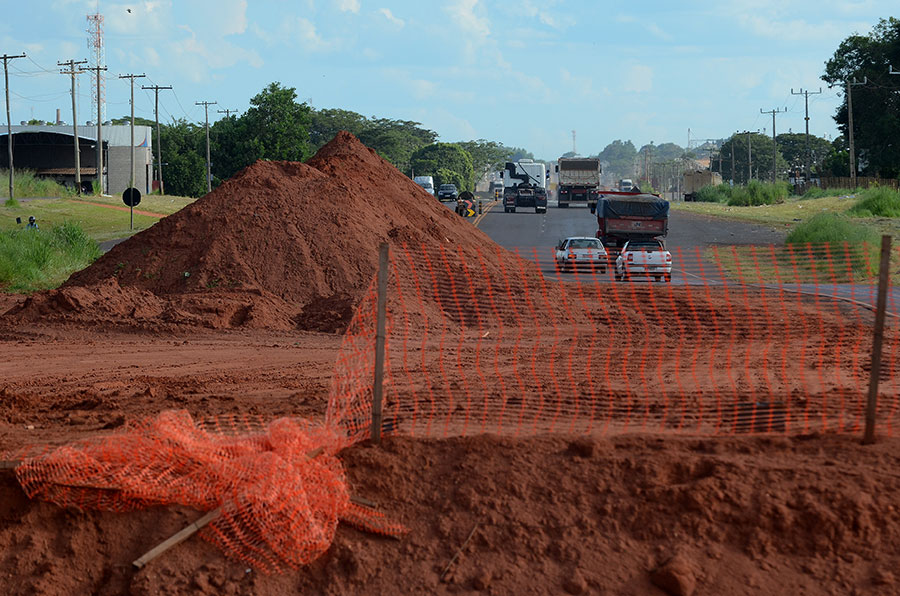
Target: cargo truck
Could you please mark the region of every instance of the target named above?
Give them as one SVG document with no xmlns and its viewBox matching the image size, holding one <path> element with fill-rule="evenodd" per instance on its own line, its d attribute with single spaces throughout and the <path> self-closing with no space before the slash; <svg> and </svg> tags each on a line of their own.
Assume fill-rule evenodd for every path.
<svg viewBox="0 0 900 596">
<path fill-rule="evenodd" d="M 665 237 L 668 229 L 669 202 L 657 195 L 635 192 L 604 191 L 599 198 L 596 209 L 598 225 L 597 237 L 612 254 L 617 253 L 629 241 Z"/>
<path fill-rule="evenodd" d="M 709 170 L 696 170 L 683 173 L 683 191 L 684 201 L 693 201 L 695 193 L 705 186 L 716 186 L 723 183 L 722 176 L 717 172 L 713 172 Z"/>
<path fill-rule="evenodd" d="M 535 162 L 529 159 L 524 159 L 517 162 L 506 162 L 503 174 L 504 191 L 503 195 L 504 209 L 506 213 L 514 213 L 517 208 L 528 207 L 533 207 L 536 213 L 546 213 L 547 205 L 546 178 L 548 174 L 543 163 Z"/>
<path fill-rule="evenodd" d="M 582 203 L 587 204 L 593 214 L 595 210 L 599 194 L 601 167 L 600 160 L 595 158 L 560 158 L 556 167 L 558 175 L 558 186 L 557 195 L 559 208 L 566 208 L 573 203 Z"/>
</svg>

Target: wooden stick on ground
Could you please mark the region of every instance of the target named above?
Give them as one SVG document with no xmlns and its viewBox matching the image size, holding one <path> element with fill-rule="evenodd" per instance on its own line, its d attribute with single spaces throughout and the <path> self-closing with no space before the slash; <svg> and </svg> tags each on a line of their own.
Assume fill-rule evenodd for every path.
<svg viewBox="0 0 900 596">
<path fill-rule="evenodd" d="M 443 581 L 452 566 L 461 554 L 468 544 L 472 538 L 478 526 L 478 522 L 473 527 L 468 536 L 464 542 L 456 552 L 451 559 L 441 574 L 440 581 Z"/>
<path fill-rule="evenodd" d="M 140 569 L 166 551 L 187 539 L 215 519 L 221 515 L 221 507 L 209 512 L 174 535 L 164 541 L 149 551 L 133 562 L 135 568 Z"/>
</svg>

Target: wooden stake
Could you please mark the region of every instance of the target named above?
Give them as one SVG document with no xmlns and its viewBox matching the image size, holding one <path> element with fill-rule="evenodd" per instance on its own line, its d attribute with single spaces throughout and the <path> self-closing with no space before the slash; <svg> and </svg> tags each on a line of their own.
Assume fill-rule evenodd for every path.
<svg viewBox="0 0 900 596">
<path fill-rule="evenodd" d="M 877 403 L 884 329 L 885 315 L 887 303 L 887 292 L 889 284 L 889 276 L 891 249 L 891 236 L 883 234 L 881 248 L 879 279 L 871 364 L 866 416 L 866 423 L 863 444 L 875 444 L 875 434 Z"/>
<path fill-rule="evenodd" d="M 439 579 L 442 581 L 449 571 L 451 567 L 458 558 L 462 552 L 466 547 L 472 538 L 478 526 L 478 522 L 473 527 L 468 536 L 464 542 L 456 552 L 447 565 L 444 569 Z"/>
<path fill-rule="evenodd" d="M 209 512 L 202 517 L 158 545 L 132 563 L 135 568 L 140 569 L 147 564 L 171 548 L 187 539 L 215 519 L 221 514 L 221 507 Z"/>
<path fill-rule="evenodd" d="M 381 243 L 379 250 L 379 266 L 377 282 L 377 325 L 375 355 L 375 363 L 372 414 L 372 439 L 375 444 L 380 444 L 383 419 L 383 387 L 385 351 L 386 303 L 388 279 L 389 253 L 389 247 L 387 243 Z"/>
</svg>

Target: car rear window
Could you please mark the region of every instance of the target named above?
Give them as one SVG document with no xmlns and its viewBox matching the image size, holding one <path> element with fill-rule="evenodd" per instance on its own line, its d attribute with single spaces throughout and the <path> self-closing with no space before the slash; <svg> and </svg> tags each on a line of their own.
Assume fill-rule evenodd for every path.
<svg viewBox="0 0 900 596">
<path fill-rule="evenodd" d="M 569 248 L 578 249 L 599 249 L 603 247 L 599 240 L 595 239 L 572 239 L 569 244 Z"/>
<path fill-rule="evenodd" d="M 658 250 L 662 248 L 661 243 L 657 242 L 648 242 L 633 242 L 629 243 L 628 248 L 631 250 Z"/>
</svg>

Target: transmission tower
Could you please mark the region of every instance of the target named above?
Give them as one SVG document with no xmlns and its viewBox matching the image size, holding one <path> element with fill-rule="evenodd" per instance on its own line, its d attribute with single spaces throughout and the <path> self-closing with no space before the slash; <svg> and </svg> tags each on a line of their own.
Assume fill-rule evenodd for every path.
<svg viewBox="0 0 900 596">
<path fill-rule="evenodd" d="M 86 18 L 88 23 L 87 30 L 88 36 L 87 45 L 90 51 L 89 64 L 86 70 L 91 70 L 93 78 L 92 93 L 92 113 L 99 114 L 98 119 L 102 121 L 105 117 L 104 97 L 105 93 L 105 77 L 103 73 L 104 54 L 103 31 L 104 16 L 99 13 L 99 3 L 98 10 L 95 14 L 88 14 Z"/>
</svg>

